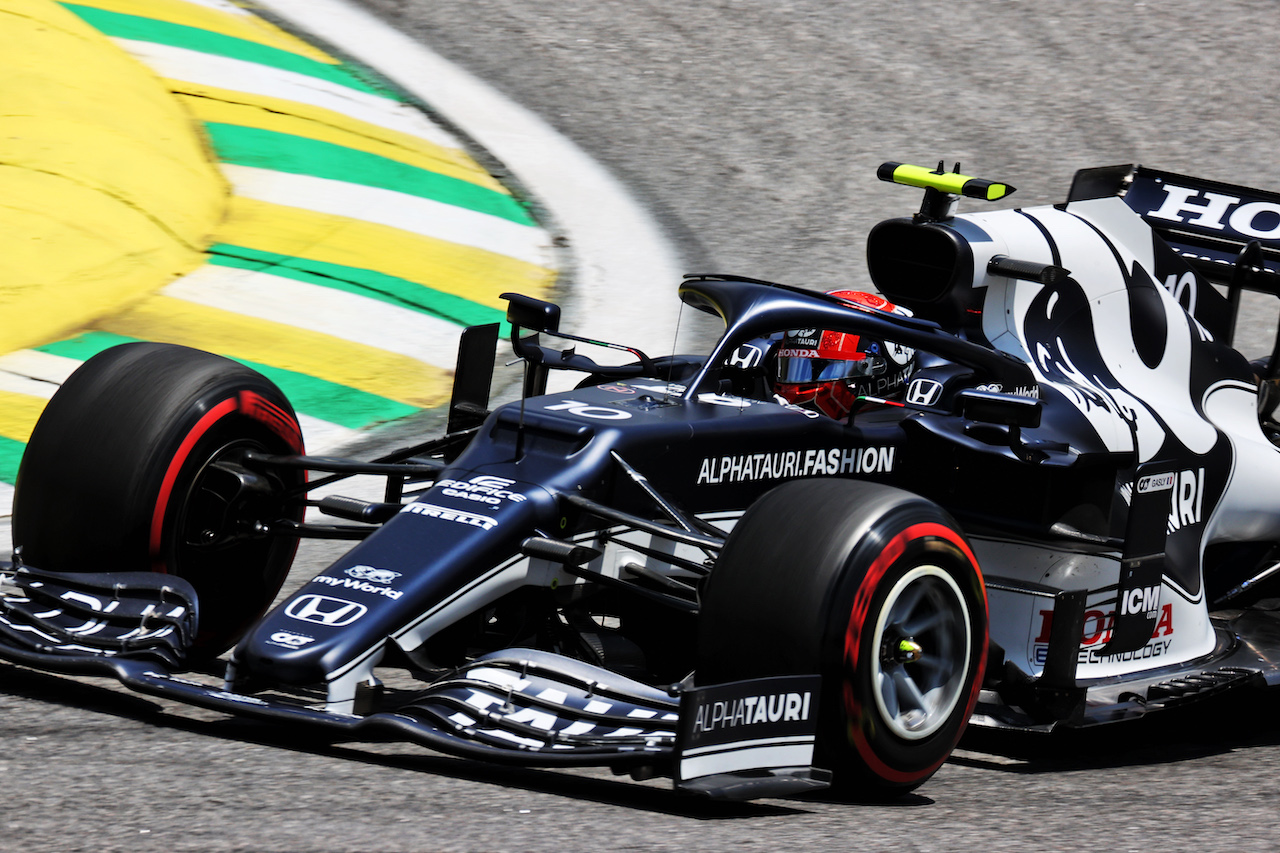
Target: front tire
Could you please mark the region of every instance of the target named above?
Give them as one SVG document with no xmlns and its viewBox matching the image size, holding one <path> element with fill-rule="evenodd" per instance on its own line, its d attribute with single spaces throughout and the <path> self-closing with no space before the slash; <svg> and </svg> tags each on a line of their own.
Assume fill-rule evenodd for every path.
<svg viewBox="0 0 1280 853">
<path fill-rule="evenodd" d="M 696 682 L 706 684 L 769 676 L 818 673 L 823 676 L 815 765 L 833 770 L 835 787 L 868 796 L 896 795 L 910 791 L 928 779 L 948 757 L 963 732 L 977 699 L 987 652 L 987 612 L 985 592 L 978 564 L 957 526 L 940 507 L 918 496 L 888 486 L 843 480 L 812 480 L 787 483 L 758 500 L 736 525 L 703 591 Z"/>
<path fill-rule="evenodd" d="M 31 436 L 19 470 L 14 501 L 13 536 L 26 564 L 61 572 L 152 571 L 176 575 L 190 581 L 198 593 L 199 629 L 193 653 L 214 656 L 229 647 L 268 607 L 288 573 L 298 541 L 266 535 L 255 523 L 286 517 L 300 520 L 305 507 L 287 496 L 304 482 L 304 471 L 263 474 L 241 464 L 246 451 L 286 454 L 302 453 L 301 431 L 291 406 L 276 386 L 260 374 L 225 357 L 169 344 L 130 343 L 101 352 L 76 370 L 48 403 Z"/>
</svg>

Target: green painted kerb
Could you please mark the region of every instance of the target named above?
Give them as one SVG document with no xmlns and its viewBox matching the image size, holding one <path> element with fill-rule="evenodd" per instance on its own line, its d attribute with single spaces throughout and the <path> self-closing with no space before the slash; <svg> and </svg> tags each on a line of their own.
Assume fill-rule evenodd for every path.
<svg viewBox="0 0 1280 853">
<path fill-rule="evenodd" d="M 215 244 L 209 248 L 209 264 L 262 272 L 358 295 L 439 318 L 463 326 L 503 321 L 505 316 L 502 311 L 418 283 L 375 271 L 263 251 L 237 245 Z"/>
<path fill-rule="evenodd" d="M 386 97 L 393 95 L 363 81 L 346 66 L 328 64 L 293 53 L 242 39 L 193 27 L 63 2 L 63 6 L 109 37 L 156 43 L 263 65 L 328 81 L 355 90 Z"/>
<path fill-rule="evenodd" d="M 374 154 L 327 142 L 275 131 L 209 121 L 205 126 L 219 160 L 229 163 L 358 184 L 407 194 L 503 218 L 524 225 L 536 225 L 528 213 L 511 196 L 467 181 L 433 172 Z"/>
</svg>

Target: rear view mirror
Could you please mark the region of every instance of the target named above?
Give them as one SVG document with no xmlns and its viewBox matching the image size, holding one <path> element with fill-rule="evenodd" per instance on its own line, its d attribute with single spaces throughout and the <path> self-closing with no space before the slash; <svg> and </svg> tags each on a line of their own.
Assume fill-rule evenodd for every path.
<svg viewBox="0 0 1280 853">
<path fill-rule="evenodd" d="M 500 298 L 508 301 L 507 320 L 512 325 L 535 332 L 557 332 L 560 319 L 560 309 L 557 305 L 520 294 L 511 292 L 501 294 Z"/>
</svg>

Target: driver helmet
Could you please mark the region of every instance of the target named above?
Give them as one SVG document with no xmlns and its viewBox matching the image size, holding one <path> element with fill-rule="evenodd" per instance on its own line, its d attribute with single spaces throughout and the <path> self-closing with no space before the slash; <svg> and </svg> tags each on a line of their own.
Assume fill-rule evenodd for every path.
<svg viewBox="0 0 1280 853">
<path fill-rule="evenodd" d="M 775 355 L 774 369 L 775 393 L 788 403 L 804 407 L 836 419 L 846 418 L 855 407 L 858 397 L 866 395 L 888 399 L 901 394 L 914 368 L 915 350 L 896 343 L 858 334 L 814 329 L 797 329 L 787 331 Z M 849 290 L 838 290 L 827 293 L 856 308 L 911 316 L 911 312 L 874 294 Z"/>
</svg>

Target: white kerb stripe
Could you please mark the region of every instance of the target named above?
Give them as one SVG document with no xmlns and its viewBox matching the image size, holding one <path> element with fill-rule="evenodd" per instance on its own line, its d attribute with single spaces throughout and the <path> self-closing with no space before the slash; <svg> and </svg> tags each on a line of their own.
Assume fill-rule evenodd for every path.
<svg viewBox="0 0 1280 853">
<path fill-rule="evenodd" d="M 126 39 L 111 40 L 162 77 L 220 88 L 282 99 L 324 108 L 379 126 L 407 133 L 448 148 L 458 149 L 462 147 L 457 139 L 427 119 L 421 111 L 408 105 L 326 80 L 255 63 L 149 42 Z"/>
<path fill-rule="evenodd" d="M 401 192 L 342 181 L 232 164 L 221 164 L 221 170 L 232 184 L 237 195 L 261 201 L 379 224 L 413 233 L 479 249 L 545 267 L 551 266 L 553 260 L 549 234 L 540 228 L 515 222 L 496 216 Z"/>
<path fill-rule="evenodd" d="M 163 295 L 210 307 L 320 333 L 409 357 L 448 370 L 455 365 L 462 327 L 423 313 L 339 290 L 266 273 L 208 264 L 169 284 L 159 292 Z"/>
<path fill-rule="evenodd" d="M 20 350 L 0 356 L 0 371 L 27 377 L 55 385 L 61 385 L 83 362 L 76 359 L 49 354 L 34 350 Z"/>
<path fill-rule="evenodd" d="M 185 0 L 187 4 L 207 7 L 227 14 L 250 17 L 254 14 L 248 10 L 239 7 L 226 0 Z"/>
<path fill-rule="evenodd" d="M 55 384 L 0 370 L 0 391 L 28 396 L 45 400 L 49 399 L 58 388 Z"/>
<path fill-rule="evenodd" d="M 219 12 L 224 12 L 230 15 L 242 15 L 242 17 L 257 17 L 247 9 L 242 9 L 227 0 L 184 0 L 183 2 L 193 6 L 204 6 L 208 9 L 215 9 Z"/>
</svg>

